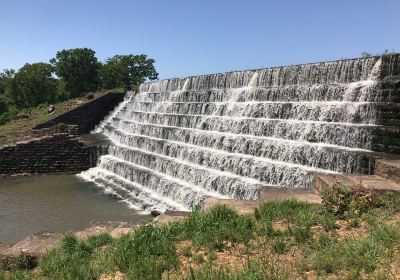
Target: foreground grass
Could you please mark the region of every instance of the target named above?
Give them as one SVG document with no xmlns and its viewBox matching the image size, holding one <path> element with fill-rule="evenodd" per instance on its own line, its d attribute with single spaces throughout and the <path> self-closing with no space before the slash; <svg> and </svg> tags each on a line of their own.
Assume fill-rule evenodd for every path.
<svg viewBox="0 0 400 280">
<path fill-rule="evenodd" d="M 29 114 L 29 118 L 25 118 L 21 119 L 13 120 L 3 125 L 0 125 L 0 147 L 3 145 L 13 143 L 24 140 L 30 135 L 29 130 L 37 125 L 48 121 L 51 119 L 69 111 L 89 101 L 86 97 L 81 97 L 72 99 L 54 104 L 55 111 L 51 114 L 47 114 L 48 104 L 43 104 L 36 107 L 22 110 L 21 113 Z M 119 88 L 108 90 L 110 91 L 119 93 L 123 93 L 123 89 Z M 94 96 L 99 97 L 105 93 L 95 93 Z"/>
<path fill-rule="evenodd" d="M 400 232 L 399 215 L 400 199 L 393 195 L 388 195 L 377 205 L 358 213 L 350 212 L 340 216 L 334 215 L 323 206 L 317 206 L 292 200 L 266 203 L 252 214 L 246 215 L 239 215 L 233 210 L 224 206 L 218 206 L 205 213 L 194 211 L 186 220 L 162 226 L 151 224 L 144 225 L 134 232 L 114 240 L 107 233 L 79 241 L 73 234 L 66 234 L 59 245 L 45 254 L 36 270 L 21 270 L 17 267 L 10 272 L 0 272 L 0 279 L 205 279 L 372 279 L 395 279 L 400 272 L 399 258 Z"/>
</svg>

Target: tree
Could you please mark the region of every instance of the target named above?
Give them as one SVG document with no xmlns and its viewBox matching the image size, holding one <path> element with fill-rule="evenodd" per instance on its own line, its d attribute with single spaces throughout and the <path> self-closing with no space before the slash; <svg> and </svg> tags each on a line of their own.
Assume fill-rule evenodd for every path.
<svg viewBox="0 0 400 280">
<path fill-rule="evenodd" d="M 50 60 L 50 63 L 54 66 L 55 72 L 65 85 L 66 90 L 70 93 L 70 97 L 77 97 L 86 92 L 92 91 L 97 89 L 99 78 L 99 72 L 100 64 L 97 59 L 93 50 L 86 48 L 77 48 L 75 49 L 70 49 L 57 52 L 56 57 Z"/>
<path fill-rule="evenodd" d="M 54 102 L 56 98 L 57 94 L 56 86 L 57 82 L 52 76 L 53 69 L 52 65 L 45 63 L 35 63 L 31 64 L 25 64 L 19 71 L 15 73 L 13 77 L 9 82 L 6 90 L 6 94 L 16 106 L 20 108 L 36 106 L 41 103 L 48 102 Z"/>
<path fill-rule="evenodd" d="M 0 96 L 5 95 L 10 82 L 13 78 L 15 74 L 15 70 L 11 69 L 6 69 L 1 72 L 0 75 Z"/>
<path fill-rule="evenodd" d="M 156 71 L 154 66 L 155 60 L 150 58 L 143 54 L 139 55 L 116 55 L 106 60 L 105 64 L 102 65 L 101 74 L 102 87 L 107 89 L 129 85 L 137 86 L 146 81 L 146 79 L 154 80 L 158 78 L 158 74 Z"/>
<path fill-rule="evenodd" d="M 368 58 L 372 57 L 372 54 L 367 52 L 362 52 L 361 54 L 362 58 Z"/>
<path fill-rule="evenodd" d="M 0 115 L 6 112 L 7 112 L 8 108 L 7 104 L 3 97 L 1 95 L 0 97 Z"/>
</svg>

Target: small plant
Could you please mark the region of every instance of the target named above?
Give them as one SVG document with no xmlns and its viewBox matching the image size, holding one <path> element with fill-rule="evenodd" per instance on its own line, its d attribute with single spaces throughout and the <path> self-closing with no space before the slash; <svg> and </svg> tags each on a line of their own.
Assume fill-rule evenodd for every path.
<svg viewBox="0 0 400 280">
<path fill-rule="evenodd" d="M 34 269 L 38 264 L 37 258 L 31 254 L 27 253 L 21 253 L 16 259 L 14 265 L 14 269 L 23 270 L 21 269 L 25 270 Z"/>
<path fill-rule="evenodd" d="M 38 265 L 37 258 L 33 255 L 29 253 L 21 252 L 22 253 L 16 256 L 9 256 L 1 257 L 0 262 L 0 269 L 8 271 L 23 270 L 29 270 L 33 269 Z"/>
<path fill-rule="evenodd" d="M 311 228 L 310 226 L 296 226 L 292 229 L 291 230 L 292 232 L 294 237 L 295 237 L 296 242 L 300 243 L 304 243 L 310 239 L 312 235 Z"/>
<path fill-rule="evenodd" d="M 208 259 L 209 261 L 213 261 L 217 259 L 217 256 L 215 251 L 214 250 L 210 250 L 208 254 Z"/>
<path fill-rule="evenodd" d="M 382 209 L 391 213 L 395 213 L 400 211 L 400 196 L 398 193 L 390 192 L 386 192 L 376 198 L 375 204 L 377 207 L 381 207 Z"/>
<path fill-rule="evenodd" d="M 288 246 L 287 241 L 281 238 L 279 238 L 273 243 L 272 248 L 275 253 L 282 254 L 288 251 Z"/>
<path fill-rule="evenodd" d="M 204 259 L 202 255 L 198 254 L 194 254 L 192 260 L 193 258 L 194 263 L 198 264 L 202 264 L 204 261 Z"/>
<path fill-rule="evenodd" d="M 323 209 L 320 214 L 319 217 L 319 222 L 323 227 L 326 232 L 330 231 L 336 228 L 336 217 L 330 212 L 325 209 Z"/>
<path fill-rule="evenodd" d="M 68 125 L 64 123 L 58 123 L 55 128 L 56 132 L 61 133 L 67 133 L 68 131 Z"/>
<path fill-rule="evenodd" d="M 358 216 L 367 211 L 366 210 L 374 205 L 374 200 L 375 196 L 373 192 L 363 187 L 361 183 L 353 188 L 349 187 L 337 182 L 331 186 L 323 189 L 321 193 L 322 194 L 323 204 L 328 211 L 340 217 L 349 216 Z"/>
<path fill-rule="evenodd" d="M 182 248 L 180 253 L 182 253 L 180 254 L 186 257 L 191 257 L 192 255 L 191 247 L 190 246 L 186 246 Z"/>
</svg>

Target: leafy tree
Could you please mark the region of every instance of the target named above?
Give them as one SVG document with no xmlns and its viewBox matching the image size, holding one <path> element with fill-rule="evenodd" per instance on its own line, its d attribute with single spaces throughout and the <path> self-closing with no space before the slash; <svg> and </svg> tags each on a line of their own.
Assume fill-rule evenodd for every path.
<svg viewBox="0 0 400 280">
<path fill-rule="evenodd" d="M 96 90 L 98 85 L 98 79 L 100 64 L 97 59 L 93 50 L 86 48 L 77 48 L 75 49 L 70 49 L 57 52 L 56 57 L 50 60 L 50 63 L 54 66 L 56 75 L 60 77 L 70 95 L 69 97 L 76 97 L 81 95 L 86 92 Z"/>
<path fill-rule="evenodd" d="M 154 66 L 155 60 L 152 59 L 143 54 L 139 55 L 116 55 L 111 58 L 108 58 L 102 66 L 101 74 L 102 86 L 104 88 L 112 88 L 119 87 L 127 85 L 131 85 L 136 86 L 142 83 L 147 79 L 154 80 L 158 78 L 158 74 L 156 71 Z"/>
<path fill-rule="evenodd" d="M 6 69 L 2 71 L 4 72 L 0 72 L 0 96 L 5 95 L 10 82 L 13 78 L 15 74 L 15 70 L 11 69 Z"/>
<path fill-rule="evenodd" d="M 41 103 L 48 102 L 54 102 L 57 94 L 56 87 L 56 81 L 52 76 L 53 69 L 52 65 L 45 63 L 34 63 L 32 64 L 25 64 L 14 76 L 10 81 L 7 87 L 6 94 L 16 106 L 20 108 L 36 106 Z"/>
<path fill-rule="evenodd" d="M 3 97 L 1 95 L 0 97 L 0 115 L 6 112 L 7 112 L 8 108 L 7 104 Z"/>
</svg>

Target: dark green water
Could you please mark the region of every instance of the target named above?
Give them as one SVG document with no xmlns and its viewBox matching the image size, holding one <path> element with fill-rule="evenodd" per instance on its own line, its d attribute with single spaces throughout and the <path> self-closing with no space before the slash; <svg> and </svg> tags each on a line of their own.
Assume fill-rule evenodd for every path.
<svg viewBox="0 0 400 280">
<path fill-rule="evenodd" d="M 0 242 L 11 244 L 16 242 L 33 233 L 44 231 L 62 232 L 78 230 L 87 227 L 92 220 L 124 221 L 139 223 L 149 218 L 149 216 L 139 214 L 136 210 L 128 208 L 126 204 L 109 195 L 104 194 L 94 183 L 85 181 L 74 175 L 45 175 L 41 176 L 19 177 L 7 179 L 0 179 Z"/>
</svg>

